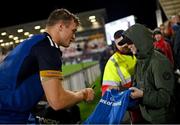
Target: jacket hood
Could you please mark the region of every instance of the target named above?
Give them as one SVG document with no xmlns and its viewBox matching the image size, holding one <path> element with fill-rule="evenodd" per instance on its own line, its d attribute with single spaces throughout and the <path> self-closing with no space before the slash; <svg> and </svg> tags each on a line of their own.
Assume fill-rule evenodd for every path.
<svg viewBox="0 0 180 125">
<path fill-rule="evenodd" d="M 153 51 L 153 39 L 152 35 L 153 35 L 151 31 L 146 27 L 144 25 L 140 24 L 136 23 L 138 24 L 136 24 L 132 26 L 127 30 L 124 33 L 124 35 L 130 39 L 135 45 L 137 49 L 137 58 L 142 59 L 148 57 Z"/>
</svg>

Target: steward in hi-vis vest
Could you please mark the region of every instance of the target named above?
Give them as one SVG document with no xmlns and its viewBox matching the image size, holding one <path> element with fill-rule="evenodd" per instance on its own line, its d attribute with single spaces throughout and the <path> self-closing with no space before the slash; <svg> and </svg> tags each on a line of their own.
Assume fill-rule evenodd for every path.
<svg viewBox="0 0 180 125">
<path fill-rule="evenodd" d="M 114 33 L 114 37 L 115 41 L 116 51 L 110 58 L 107 63 L 105 67 L 103 78 L 102 89 L 102 94 L 109 88 L 118 88 L 122 89 L 123 87 L 127 88 L 131 87 L 132 84 L 131 83 L 132 76 L 134 73 L 134 69 L 136 62 L 136 57 L 133 55 L 128 47 L 128 45 L 126 42 L 125 44 L 120 41 L 123 39 L 123 30 L 119 30 Z"/>
</svg>

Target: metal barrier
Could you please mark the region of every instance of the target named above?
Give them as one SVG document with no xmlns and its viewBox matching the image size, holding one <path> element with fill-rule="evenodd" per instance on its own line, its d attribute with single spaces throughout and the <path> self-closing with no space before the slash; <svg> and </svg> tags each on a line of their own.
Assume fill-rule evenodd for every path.
<svg viewBox="0 0 180 125">
<path fill-rule="evenodd" d="M 73 91 L 77 91 L 81 89 L 85 88 L 89 86 L 96 80 L 99 75 L 100 77 L 100 73 L 99 64 L 94 64 L 96 65 L 93 65 L 89 67 L 82 69 L 82 70 L 69 75 L 65 76 L 64 77 L 63 85 L 65 89 L 71 90 Z"/>
</svg>

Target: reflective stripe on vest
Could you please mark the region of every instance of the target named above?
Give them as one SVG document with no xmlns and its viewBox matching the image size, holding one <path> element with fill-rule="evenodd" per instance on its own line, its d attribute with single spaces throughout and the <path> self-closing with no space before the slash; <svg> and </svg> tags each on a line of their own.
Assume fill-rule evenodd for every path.
<svg viewBox="0 0 180 125">
<path fill-rule="evenodd" d="M 103 81 L 103 85 L 105 85 L 116 86 L 120 84 L 114 81 L 104 80 Z"/>
<path fill-rule="evenodd" d="M 124 77 L 122 73 L 118 64 L 114 58 L 111 58 L 111 61 L 114 62 L 115 65 L 117 69 L 119 75 L 121 79 L 122 80 L 120 84 L 122 84 L 119 86 L 121 86 L 127 83 L 131 82 L 131 77 L 130 77 L 126 79 Z"/>
</svg>

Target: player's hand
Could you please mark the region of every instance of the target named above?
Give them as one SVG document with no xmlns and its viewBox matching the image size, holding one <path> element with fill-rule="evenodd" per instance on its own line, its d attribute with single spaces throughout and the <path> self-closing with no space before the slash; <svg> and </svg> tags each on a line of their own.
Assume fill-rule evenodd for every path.
<svg viewBox="0 0 180 125">
<path fill-rule="evenodd" d="M 83 99 L 88 102 L 93 100 L 94 98 L 94 90 L 91 88 L 86 88 L 82 90 L 83 94 Z"/>
</svg>

